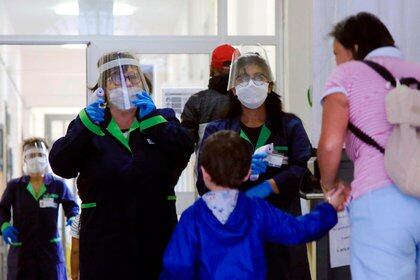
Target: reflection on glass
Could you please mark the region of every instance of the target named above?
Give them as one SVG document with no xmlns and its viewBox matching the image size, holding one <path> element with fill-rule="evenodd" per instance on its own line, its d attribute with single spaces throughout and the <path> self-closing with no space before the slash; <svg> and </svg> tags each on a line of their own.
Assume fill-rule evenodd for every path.
<svg viewBox="0 0 420 280">
<path fill-rule="evenodd" d="M 158 106 L 165 106 L 165 96 L 163 96 L 163 89 L 178 88 L 197 88 L 197 92 L 201 88 L 206 88 L 208 83 L 209 75 L 209 54 L 144 54 L 146 55 L 139 54 L 140 62 L 142 68 L 148 78 L 152 81 L 153 89 L 153 98 Z"/>
<path fill-rule="evenodd" d="M 15 35 L 51 34 L 58 35 L 86 35 L 91 34 L 116 35 L 217 35 L 217 0 L 135 0 L 127 1 L 115 0 L 103 0 L 99 1 L 89 0 L 78 1 L 74 0 L 57 1 L 41 0 L 20 0 L 17 6 L 15 1 L 7 0 L 0 0 L 0 34 Z"/>
<path fill-rule="evenodd" d="M 261 46 L 263 47 L 267 55 L 269 64 L 271 68 L 272 73 L 274 78 L 276 78 L 276 47 L 271 45 L 265 45 Z M 235 48 L 240 47 L 238 46 L 234 46 Z"/>
<path fill-rule="evenodd" d="M 275 35 L 275 0 L 228 0 L 228 35 Z"/>
</svg>

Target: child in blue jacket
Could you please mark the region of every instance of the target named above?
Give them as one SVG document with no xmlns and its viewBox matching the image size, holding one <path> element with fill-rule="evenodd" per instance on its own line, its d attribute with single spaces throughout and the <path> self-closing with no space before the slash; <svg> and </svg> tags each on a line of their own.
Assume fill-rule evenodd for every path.
<svg viewBox="0 0 420 280">
<path fill-rule="evenodd" d="M 328 202 L 318 205 L 311 213 L 299 217 L 295 217 L 285 213 L 259 198 L 249 198 L 243 193 L 237 190 L 238 186 L 250 176 L 251 152 L 248 144 L 234 131 L 221 131 L 212 135 L 205 141 L 201 154 L 201 167 L 205 184 L 211 191 L 205 194 L 183 213 L 164 255 L 161 279 L 266 279 L 266 266 L 264 246 L 267 242 L 289 245 L 303 243 L 318 239 L 328 232 L 337 222 L 337 210 L 342 210 L 348 194 L 341 188 L 327 194 Z"/>
</svg>

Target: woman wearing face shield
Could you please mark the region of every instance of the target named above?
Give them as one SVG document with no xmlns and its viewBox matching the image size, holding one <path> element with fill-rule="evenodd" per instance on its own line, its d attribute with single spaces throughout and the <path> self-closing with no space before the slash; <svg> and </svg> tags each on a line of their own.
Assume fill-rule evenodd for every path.
<svg viewBox="0 0 420 280">
<path fill-rule="evenodd" d="M 55 173 L 66 178 L 78 177 L 77 181 L 82 201 L 80 240 L 80 279 L 156 279 L 160 270 L 162 255 L 177 220 L 175 205 L 174 187 L 193 150 L 193 146 L 188 136 L 181 127 L 172 109 L 157 109 L 149 95 L 147 85 L 137 59 L 134 55 L 124 52 L 113 52 L 102 56 L 98 63 L 99 79 L 90 103 L 69 126 L 67 134 L 55 142 L 50 154 L 51 166 Z"/>
<path fill-rule="evenodd" d="M 280 209 L 296 215 L 301 214 L 298 186 L 306 170 L 307 162 L 311 155 L 311 145 L 300 119 L 294 115 L 283 112 L 279 95 L 273 92 L 273 77 L 263 49 L 259 48 L 256 52 L 235 52 L 231 68 L 228 87 L 230 91 L 231 100 L 230 107 L 224 119 L 210 123 L 206 128 L 203 141 L 212 134 L 221 130 L 232 130 L 237 132 L 247 141 L 254 151 L 252 162 L 251 179 L 244 183 L 241 188 L 248 196 L 264 198 Z M 271 244 L 267 244 L 266 255 L 268 266 L 267 279 L 310 279 L 309 269 L 305 245 L 290 247 Z M 199 168 L 197 187 L 201 195 L 208 191 L 203 183 L 202 176 Z"/>
<path fill-rule="evenodd" d="M 48 150 L 45 141 L 41 138 L 31 138 L 24 141 L 23 148 L 25 176 L 9 181 L 0 202 L 0 216 L 1 232 L 4 242 L 10 246 L 8 257 L 8 270 L 7 279 L 33 279 L 60 280 L 67 279 L 64 255 L 57 226 L 59 205 L 62 204 L 67 221 L 69 226 L 74 218 L 78 214 L 79 208 L 65 182 L 48 172 Z"/>
</svg>

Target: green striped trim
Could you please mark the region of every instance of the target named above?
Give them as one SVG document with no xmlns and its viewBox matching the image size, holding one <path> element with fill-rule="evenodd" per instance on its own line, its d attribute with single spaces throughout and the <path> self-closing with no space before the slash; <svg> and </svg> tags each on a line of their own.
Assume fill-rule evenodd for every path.
<svg viewBox="0 0 420 280">
<path fill-rule="evenodd" d="M 59 243 L 61 240 L 61 238 L 59 237 L 55 238 L 54 238 L 50 240 L 50 243 Z"/>
<path fill-rule="evenodd" d="M 143 131 L 149 128 L 165 122 L 167 122 L 167 121 L 163 116 L 159 115 L 152 117 L 148 119 L 144 120 L 140 122 L 140 131 Z"/>
<path fill-rule="evenodd" d="M 170 201 L 176 201 L 176 196 L 174 195 L 172 196 L 167 196 L 167 200 Z"/>
<path fill-rule="evenodd" d="M 13 246 L 17 246 L 16 247 L 22 246 L 23 243 L 21 242 L 17 242 L 15 243 L 11 242 L 12 247 Z"/>
<path fill-rule="evenodd" d="M 95 203 L 82 203 L 81 206 L 82 209 L 93 208 L 94 208 L 98 205 Z"/>
<path fill-rule="evenodd" d="M 2 232 L 7 228 L 12 225 L 8 222 L 4 222 L 1 226 L 1 230 Z"/>
<path fill-rule="evenodd" d="M 105 135 L 104 133 L 99 126 L 93 123 L 88 116 L 84 108 L 79 114 L 79 117 L 80 119 L 87 129 L 88 129 L 92 132 L 100 136 L 104 136 Z"/>
<path fill-rule="evenodd" d="M 288 151 L 288 147 L 286 146 L 274 146 L 274 150 L 277 151 L 286 151 L 287 152 Z"/>
</svg>

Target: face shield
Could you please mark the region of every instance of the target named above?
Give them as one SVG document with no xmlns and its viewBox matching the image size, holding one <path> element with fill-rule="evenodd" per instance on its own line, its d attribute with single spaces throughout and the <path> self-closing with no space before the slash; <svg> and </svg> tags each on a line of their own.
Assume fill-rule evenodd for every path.
<svg viewBox="0 0 420 280">
<path fill-rule="evenodd" d="M 259 85 L 264 82 L 269 83 L 274 82 L 274 78 L 268 60 L 266 52 L 263 47 L 259 45 L 260 46 L 241 46 L 236 49 L 233 55 L 232 60 L 229 76 L 228 86 L 227 91 L 237 86 L 247 86 L 252 80 L 255 84 Z"/>
<path fill-rule="evenodd" d="M 250 109 L 255 109 L 261 106 L 265 101 L 268 95 L 269 87 L 270 83 L 274 81 L 274 79 L 270 68 L 265 50 L 260 46 L 256 47 L 243 47 L 236 50 L 233 56 L 228 85 L 228 90 L 235 88 L 235 93 L 242 105 Z"/>
<path fill-rule="evenodd" d="M 25 166 L 24 165 L 25 173 L 32 174 L 43 174 L 47 172 L 48 168 L 48 150 L 43 142 L 39 141 L 29 145 L 25 145 L 23 153 Z"/>
<path fill-rule="evenodd" d="M 105 62 L 108 56 L 104 56 L 99 63 L 99 68 L 100 80 L 97 85 L 104 90 L 106 95 L 109 107 L 113 106 L 120 110 L 127 110 L 134 108 L 132 101 L 136 99 L 136 94 L 142 91 L 150 92 L 146 82 L 144 75 L 140 67 L 137 59 L 123 57 L 123 53 L 118 53 L 117 59 Z M 132 55 L 130 56 L 134 57 L 136 56 Z"/>
</svg>

